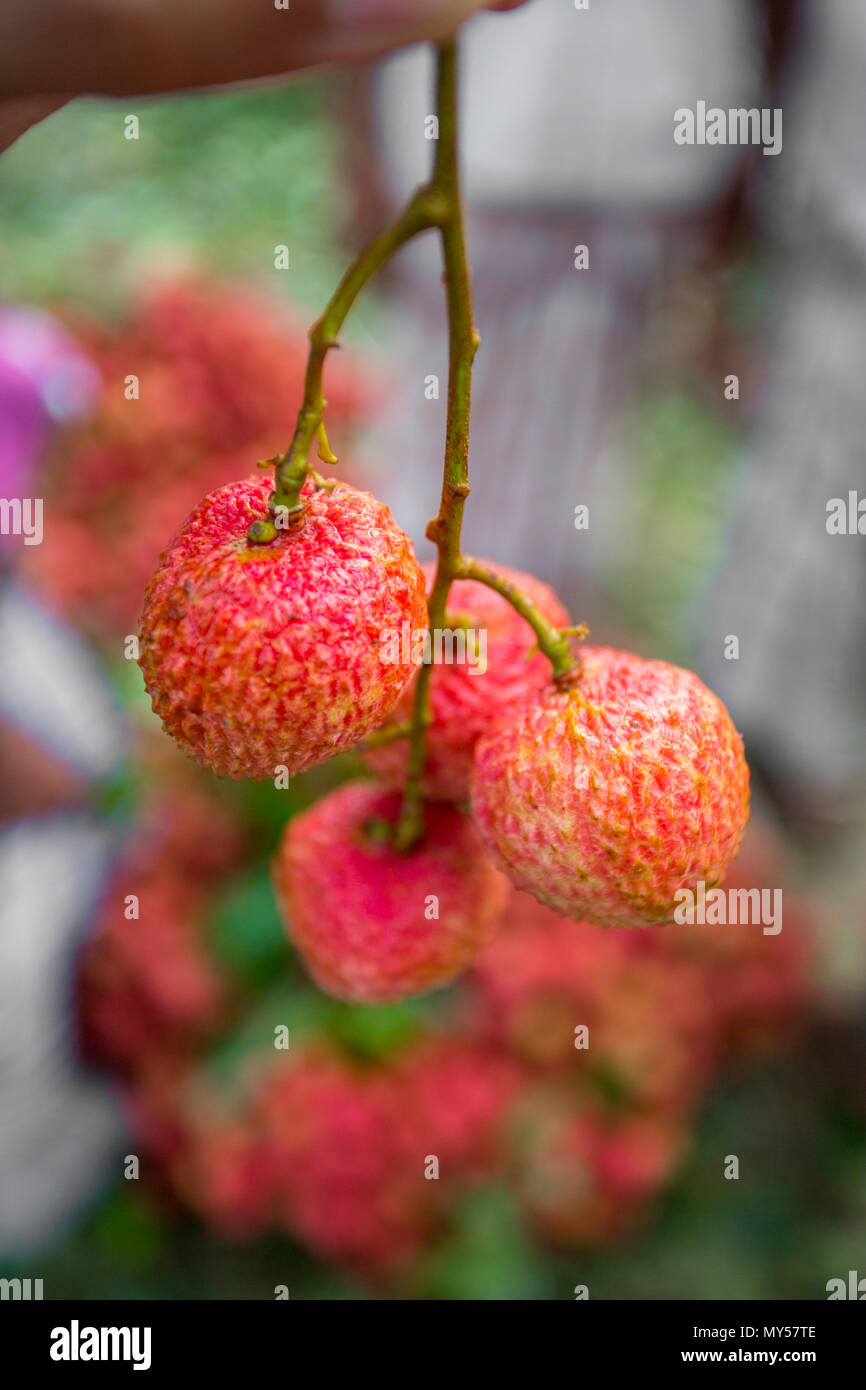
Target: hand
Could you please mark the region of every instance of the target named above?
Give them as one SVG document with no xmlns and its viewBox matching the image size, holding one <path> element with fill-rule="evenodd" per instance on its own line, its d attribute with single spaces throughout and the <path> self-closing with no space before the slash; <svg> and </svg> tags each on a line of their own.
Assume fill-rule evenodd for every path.
<svg viewBox="0 0 866 1390">
<path fill-rule="evenodd" d="M 67 98 L 85 93 L 136 94 L 218 85 L 274 75 L 321 63 L 340 63 L 373 56 L 424 39 L 443 37 L 479 9 L 513 9 L 521 0 L 375 0 L 287 0 L 259 0 L 39 0 L 5 0 L 0 11 L 0 101 L 30 97 Z"/>
<path fill-rule="evenodd" d="M 522 0 L 370 0 L 288 0 L 288 8 L 276 8 L 284 0 L 39 0 L 4 0 L 0 12 L 0 151 L 71 97 L 89 93 L 109 95 L 162 92 L 204 86 L 209 87 L 275 75 L 323 63 L 340 63 L 376 56 L 402 45 L 446 35 L 478 9 L 514 9 Z"/>
</svg>

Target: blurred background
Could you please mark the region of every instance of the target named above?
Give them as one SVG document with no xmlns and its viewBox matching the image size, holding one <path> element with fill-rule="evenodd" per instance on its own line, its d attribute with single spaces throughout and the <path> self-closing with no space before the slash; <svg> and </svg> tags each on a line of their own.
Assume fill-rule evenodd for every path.
<svg viewBox="0 0 866 1390">
<path fill-rule="evenodd" d="M 861 366 L 866 340 L 866 171 L 862 143 L 866 16 L 855 0 L 810 4 L 611 0 L 581 11 L 561 0 L 534 0 L 521 10 L 472 22 L 463 40 L 464 162 L 479 333 L 465 549 L 540 575 L 601 641 L 693 666 L 729 704 L 754 772 L 754 817 L 729 884 L 783 890 L 784 927 L 668 927 L 639 937 L 566 923 L 515 893 L 500 935 L 468 978 L 425 999 L 376 1008 L 338 1004 L 317 992 L 286 941 L 272 900 L 267 861 L 287 818 L 360 768 L 350 755 L 293 781 L 291 788 L 219 782 L 184 760 L 151 717 L 132 646 L 144 586 L 167 539 L 199 497 L 285 447 L 301 397 L 307 332 L 352 254 L 427 172 L 430 54 L 416 49 L 378 66 L 237 92 L 67 104 L 0 157 L 0 493 L 44 500 L 42 542 L 0 536 L 0 1277 L 44 1278 L 46 1297 L 115 1298 L 343 1298 L 560 1299 L 586 1284 L 592 1298 L 824 1298 L 827 1280 L 866 1268 L 866 861 L 863 538 L 827 531 L 827 503 L 866 490 Z M 437 507 L 444 422 L 444 310 L 435 241 L 410 246 L 356 308 L 327 370 L 328 430 L 345 478 L 384 497 L 427 558 L 424 523 Z M 675 144 L 673 112 L 697 104 L 783 109 L 783 149 Z M 418 1154 L 440 1157 L 441 1181 L 426 1181 Z M 592 1049 L 574 1050 L 573 1024 L 587 1023 Z"/>
</svg>

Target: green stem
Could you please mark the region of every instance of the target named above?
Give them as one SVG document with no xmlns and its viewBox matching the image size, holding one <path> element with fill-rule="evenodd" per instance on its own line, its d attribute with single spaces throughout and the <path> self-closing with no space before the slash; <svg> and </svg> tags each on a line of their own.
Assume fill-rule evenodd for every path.
<svg viewBox="0 0 866 1390">
<path fill-rule="evenodd" d="M 536 635 L 538 648 L 551 662 L 554 679 L 561 680 L 575 672 L 577 660 L 572 650 L 571 638 L 581 638 L 587 636 L 587 628 L 583 626 L 561 630 L 548 623 L 539 610 L 526 595 L 508 580 L 499 575 L 482 562 L 464 555 L 455 577 L 480 582 L 502 595 L 529 624 Z"/>
<path fill-rule="evenodd" d="M 428 603 L 429 632 L 445 627 L 447 595 L 461 565 L 460 545 L 463 511 L 468 493 L 468 454 L 472 364 L 479 342 L 473 321 L 471 292 L 467 262 L 457 156 L 456 46 L 453 40 L 442 44 L 437 51 L 437 105 L 439 125 L 437 150 L 431 184 L 444 200 L 446 211 L 440 226 L 444 258 L 449 336 L 449 366 L 444 474 L 439 512 L 427 527 L 427 535 L 438 547 L 438 564 Z M 408 771 L 402 806 L 393 841 L 398 848 L 408 849 L 420 836 L 424 827 L 421 783 L 425 759 L 426 729 L 430 719 L 429 691 L 433 665 L 427 663 L 419 669 L 410 721 Z"/>
<path fill-rule="evenodd" d="M 358 294 L 381 266 L 403 245 L 419 233 L 440 225 L 445 209 L 438 191 L 431 183 L 417 190 L 393 225 L 372 239 L 360 253 L 344 275 L 323 313 L 309 331 L 310 349 L 306 370 L 303 399 L 292 440 L 287 451 L 276 460 L 275 487 L 271 503 L 272 512 L 280 505 L 289 514 L 303 512 L 300 494 L 309 470 L 309 454 L 312 443 L 322 429 L 325 404 L 323 393 L 323 368 L 328 351 L 337 345 L 337 336 Z M 252 544 L 269 544 L 276 538 L 277 530 L 272 519 L 260 519 L 250 525 L 247 539 Z"/>
</svg>

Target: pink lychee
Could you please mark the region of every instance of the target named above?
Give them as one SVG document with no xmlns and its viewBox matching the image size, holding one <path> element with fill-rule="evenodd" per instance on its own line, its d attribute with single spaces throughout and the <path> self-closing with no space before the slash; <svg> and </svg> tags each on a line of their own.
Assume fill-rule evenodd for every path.
<svg viewBox="0 0 866 1390">
<path fill-rule="evenodd" d="M 423 1153 L 413 1163 L 398 1124 L 397 1095 L 392 1074 L 385 1068 L 364 1068 L 323 1047 L 303 1053 L 291 1064 L 278 1070 L 262 1092 L 258 1106 L 270 1164 L 278 1221 L 322 1256 L 376 1277 L 396 1270 L 413 1257 L 431 1233 L 435 1217 L 436 1183 L 423 1180 Z"/>
<path fill-rule="evenodd" d="M 301 399 L 309 345 L 304 319 L 242 283 L 186 274 L 179 277 L 147 279 L 122 315 L 93 316 L 89 310 L 62 304 L 56 310 L 102 378 L 103 390 L 94 412 L 64 433 L 51 450 L 39 485 L 54 519 L 41 544 L 22 553 L 29 579 L 79 628 L 116 651 L 119 637 L 133 631 L 142 593 L 168 537 L 204 494 L 234 479 L 246 467 L 237 461 L 276 454 L 287 402 Z M 336 356 L 328 365 L 328 423 L 344 445 L 361 420 L 369 416 L 380 394 L 379 382 L 353 358 Z M 132 361 L 141 384 L 143 409 L 129 404 L 123 389 Z"/>
<path fill-rule="evenodd" d="M 452 1202 L 465 1185 L 493 1172 L 501 1162 L 504 1127 L 524 1084 L 519 1066 L 495 1050 L 454 1035 L 423 1035 L 389 1059 L 371 1063 L 348 1058 L 323 1042 L 313 1043 L 264 1077 L 257 1103 L 258 1125 L 273 1173 L 269 1184 L 276 1195 L 278 1219 L 319 1253 L 377 1279 L 397 1273 L 431 1241 L 447 1221 Z M 438 1161 L 437 1179 L 430 1179 L 430 1161 Z"/>
<path fill-rule="evenodd" d="M 272 545 L 249 545 L 245 535 L 252 520 L 265 516 L 272 480 L 256 475 L 210 493 L 188 517 L 162 556 L 146 592 L 140 628 L 140 663 L 155 712 L 183 750 L 219 775 L 262 779 L 301 772 L 358 742 L 389 715 L 413 669 L 410 660 L 382 661 L 383 635 L 407 622 L 412 630 L 426 625 L 424 581 L 410 542 L 382 503 L 344 484 L 330 491 L 305 485 L 306 516 L 298 531 L 281 530 Z"/>
<path fill-rule="evenodd" d="M 452 806 L 433 802 L 426 806 L 424 836 L 412 850 L 398 851 L 385 838 L 397 818 L 401 797 L 368 782 L 354 782 L 343 786 L 291 821 L 274 858 L 273 875 L 277 900 L 290 936 L 321 989 L 340 998 L 367 1002 L 383 1002 L 432 990 L 467 969 L 496 928 L 508 891 L 507 881 L 487 858 L 471 819 Z"/>
<path fill-rule="evenodd" d="M 761 1056 L 789 1043 L 805 1021 L 809 1011 L 815 927 L 812 904 L 800 890 L 782 840 L 767 821 L 752 821 L 736 862 L 725 879 L 725 901 L 731 906 L 722 921 L 678 921 L 664 926 L 659 932 L 666 954 L 683 960 L 702 973 L 704 980 L 701 990 L 726 1051 L 737 1056 Z M 772 909 L 775 919 L 772 924 L 762 919 L 765 906 Z"/>
<path fill-rule="evenodd" d="M 587 1092 L 622 1106 L 651 1106 L 673 1113 L 685 1113 L 698 1097 L 716 1055 L 715 1020 L 704 993 L 705 977 L 696 965 L 665 951 L 663 929 L 645 932 L 611 932 L 595 924 L 570 922 L 526 894 L 514 892 L 505 912 L 501 930 L 482 953 L 468 980 L 475 1027 L 492 1043 L 503 1046 L 538 1069 L 552 1074 L 570 1071 L 583 1077 Z"/>
<path fill-rule="evenodd" d="M 614 1242 L 631 1233 L 647 1214 L 649 1200 L 670 1181 L 684 1146 L 684 1130 L 677 1120 L 653 1113 L 609 1116 L 571 1087 L 541 1087 L 529 1095 L 514 1119 L 511 1144 L 512 1175 L 516 1194 L 536 1232 L 551 1244 L 568 1249 L 589 1249 Z"/>
<path fill-rule="evenodd" d="M 501 1157 L 501 1131 L 511 1109 L 526 1087 L 524 1067 L 497 1045 L 455 1033 L 424 1038 L 391 1063 L 399 1096 L 398 1124 L 406 1139 L 407 1149 L 419 1157 L 428 1152 L 435 1154 L 440 1164 L 440 1177 L 444 1180 L 485 1175 L 496 1169 Z"/>
<path fill-rule="evenodd" d="M 723 704 L 691 673 L 671 665 L 604 648 L 584 649 L 575 679 L 554 684 L 504 717 L 477 746 L 472 795 L 473 812 L 486 846 L 516 884 L 566 916 L 606 925 L 643 926 L 673 918 L 678 890 L 716 885 L 737 850 L 748 818 L 749 775 L 741 740 Z"/>
</svg>

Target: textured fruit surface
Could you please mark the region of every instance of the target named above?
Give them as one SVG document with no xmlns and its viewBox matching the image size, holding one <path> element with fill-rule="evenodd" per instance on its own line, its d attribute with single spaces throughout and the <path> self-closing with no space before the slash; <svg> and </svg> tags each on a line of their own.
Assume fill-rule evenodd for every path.
<svg viewBox="0 0 866 1390">
<path fill-rule="evenodd" d="M 471 819 L 449 805 L 430 803 L 425 809 L 425 835 L 414 849 L 401 853 L 376 836 L 376 827 L 395 823 L 401 797 L 365 781 L 345 785 L 290 822 L 274 860 L 273 875 L 277 900 L 290 936 L 319 986 L 331 995 L 356 1001 L 383 1002 L 431 990 L 466 970 L 496 929 L 508 891 L 507 881 L 488 859 Z"/>
<path fill-rule="evenodd" d="M 708 888 L 717 884 L 739 845 L 748 818 L 749 776 L 741 739 L 722 703 L 690 671 L 600 647 L 582 650 L 580 676 L 565 688 L 551 686 L 506 717 L 478 744 L 472 792 L 473 813 L 489 851 L 517 885 L 566 916 L 605 925 L 640 926 L 672 919 L 676 905 L 675 894 L 702 880 Z"/>
<path fill-rule="evenodd" d="M 423 576 L 410 543 L 383 503 L 344 484 L 330 492 L 306 486 L 307 515 L 297 532 L 281 531 L 271 546 L 249 546 L 244 536 L 251 521 L 264 515 L 273 480 L 258 475 L 223 487 L 204 498 L 169 544 L 146 591 L 140 627 L 140 663 L 155 712 L 183 750 L 220 776 L 270 778 L 284 765 L 294 775 L 355 744 L 388 716 L 413 670 L 409 663 L 380 661 L 381 633 L 407 622 L 413 630 L 426 624 Z"/>
<path fill-rule="evenodd" d="M 465 649 L 471 653 L 473 661 L 435 663 L 430 682 L 431 723 L 427 733 L 427 759 L 422 786 L 426 797 L 458 801 L 468 798 L 475 746 L 483 733 L 488 732 L 494 719 L 506 708 L 547 685 L 551 666 L 539 652 L 529 655 L 536 639 L 530 626 L 500 594 L 477 581 L 463 580 L 453 583 L 448 600 L 446 627 L 455 632 L 461 626 L 471 634 Z M 521 589 L 554 626 L 568 626 L 568 614 L 551 589 L 535 577 L 492 563 L 491 568 Z M 391 786 L 403 786 L 409 754 L 405 738 L 370 750 L 364 757 L 369 767 Z M 399 724 L 409 719 L 415 683 L 414 678 L 402 695 L 392 719 Z M 428 586 L 432 585 L 435 566 L 424 566 Z M 481 631 L 487 647 L 478 646 Z"/>
</svg>

